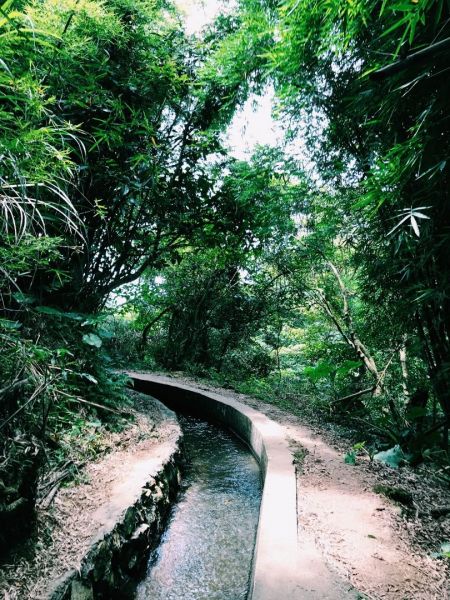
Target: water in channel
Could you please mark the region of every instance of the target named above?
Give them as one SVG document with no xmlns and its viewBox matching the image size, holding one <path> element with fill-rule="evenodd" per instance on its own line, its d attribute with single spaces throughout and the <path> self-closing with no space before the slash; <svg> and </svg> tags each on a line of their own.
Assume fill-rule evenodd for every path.
<svg viewBox="0 0 450 600">
<path fill-rule="evenodd" d="M 232 434 L 216 426 L 193 417 L 179 416 L 184 435 L 185 447 L 189 464 L 183 480 L 183 492 L 159 547 L 150 560 L 146 579 L 138 586 L 136 600 L 246 600 L 248 592 L 252 557 L 255 540 L 261 494 L 261 484 L 258 464 L 247 448 Z"/>
</svg>

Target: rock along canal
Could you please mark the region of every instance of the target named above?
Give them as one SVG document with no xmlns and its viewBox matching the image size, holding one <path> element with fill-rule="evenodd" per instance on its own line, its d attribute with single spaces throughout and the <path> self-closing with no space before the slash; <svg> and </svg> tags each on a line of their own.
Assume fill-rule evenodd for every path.
<svg viewBox="0 0 450 600">
<path fill-rule="evenodd" d="M 215 425 L 191 416 L 178 415 L 183 429 L 187 466 L 178 503 L 174 508 L 169 524 L 158 548 L 150 557 L 146 578 L 137 588 L 136 600 L 246 600 L 249 591 L 252 562 L 262 489 L 259 465 L 246 446 L 233 434 Z"/>
</svg>

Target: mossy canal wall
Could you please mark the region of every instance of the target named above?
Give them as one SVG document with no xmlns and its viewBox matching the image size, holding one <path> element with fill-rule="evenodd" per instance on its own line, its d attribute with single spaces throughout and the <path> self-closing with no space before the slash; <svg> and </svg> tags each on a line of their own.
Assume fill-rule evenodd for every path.
<svg viewBox="0 0 450 600">
<path fill-rule="evenodd" d="M 43 597 L 47 600 L 121 600 L 133 597 L 137 582 L 145 573 L 149 553 L 158 546 L 161 535 L 164 531 L 171 508 L 176 499 L 180 481 L 180 467 L 182 460 L 180 447 L 182 440 L 181 431 L 178 438 L 173 442 L 171 452 L 156 470 L 150 460 L 148 468 L 143 464 L 142 482 L 136 490 L 135 500 L 131 505 L 119 507 L 112 505 L 109 513 L 105 515 L 106 526 L 96 534 L 78 569 L 67 572 L 59 580 L 52 582 Z M 137 486 L 137 481 L 130 475 L 130 486 Z"/>
</svg>

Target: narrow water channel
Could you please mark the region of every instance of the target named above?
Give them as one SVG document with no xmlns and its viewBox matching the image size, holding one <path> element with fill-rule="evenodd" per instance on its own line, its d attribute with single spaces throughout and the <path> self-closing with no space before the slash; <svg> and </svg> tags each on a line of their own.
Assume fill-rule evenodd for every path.
<svg viewBox="0 0 450 600">
<path fill-rule="evenodd" d="M 146 579 L 138 586 L 136 600 L 245 600 L 248 594 L 250 573 L 261 497 L 261 484 L 258 464 L 246 446 L 230 433 L 216 426 L 193 417 L 180 416 L 180 422 L 183 430 L 188 463 L 183 482 L 183 491 L 158 549 L 150 559 Z"/>
</svg>

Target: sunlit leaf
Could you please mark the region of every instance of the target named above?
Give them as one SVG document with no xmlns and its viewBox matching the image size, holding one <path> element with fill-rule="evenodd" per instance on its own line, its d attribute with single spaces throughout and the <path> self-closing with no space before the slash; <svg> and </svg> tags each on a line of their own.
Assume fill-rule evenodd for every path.
<svg viewBox="0 0 450 600">
<path fill-rule="evenodd" d="M 98 348 L 102 347 L 102 341 L 100 337 L 93 333 L 89 333 L 91 334 L 87 334 L 83 335 L 82 340 L 85 344 Z"/>
<path fill-rule="evenodd" d="M 411 224 L 411 225 L 417 237 L 420 237 L 420 231 L 416 220 L 413 214 L 410 218 Z"/>
</svg>

